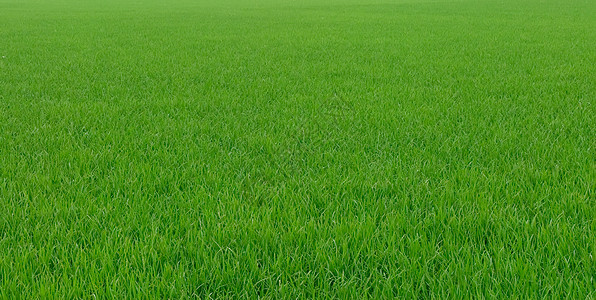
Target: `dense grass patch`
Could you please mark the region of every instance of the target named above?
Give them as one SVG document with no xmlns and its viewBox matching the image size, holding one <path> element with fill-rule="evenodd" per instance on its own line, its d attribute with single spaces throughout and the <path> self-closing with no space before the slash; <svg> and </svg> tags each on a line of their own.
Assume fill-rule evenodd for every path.
<svg viewBox="0 0 596 300">
<path fill-rule="evenodd" d="M 595 117 L 596 76 L 596 1 L 458 1 L 270 0 L 248 1 L 65 1 L 0 0 L 0 297 L 143 297 L 341 297 L 459 298 L 463 296 L 594 298 L 596 287 Z"/>
</svg>

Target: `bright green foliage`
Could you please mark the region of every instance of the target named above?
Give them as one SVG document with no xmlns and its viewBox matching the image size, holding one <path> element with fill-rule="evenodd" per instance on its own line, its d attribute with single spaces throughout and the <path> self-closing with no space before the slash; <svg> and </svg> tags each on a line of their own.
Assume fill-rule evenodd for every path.
<svg viewBox="0 0 596 300">
<path fill-rule="evenodd" d="M 363 0 L 207 0 L 139 1 L 0 0 L 0 298 L 80 297 L 319 298 L 494 298 L 596 298 L 596 150 L 596 0 L 369 1 Z"/>
</svg>

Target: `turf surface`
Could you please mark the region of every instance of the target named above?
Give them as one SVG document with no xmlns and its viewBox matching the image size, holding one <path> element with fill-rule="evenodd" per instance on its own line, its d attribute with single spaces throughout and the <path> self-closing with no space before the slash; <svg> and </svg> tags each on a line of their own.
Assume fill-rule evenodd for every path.
<svg viewBox="0 0 596 300">
<path fill-rule="evenodd" d="M 587 0 L 499 1 L 354 0 L 158 1 L 0 0 L 0 297 L 165 298 L 195 297 L 356 298 L 568 297 L 582 299 L 596 297 L 595 103 L 596 91 L 596 2 Z"/>
</svg>

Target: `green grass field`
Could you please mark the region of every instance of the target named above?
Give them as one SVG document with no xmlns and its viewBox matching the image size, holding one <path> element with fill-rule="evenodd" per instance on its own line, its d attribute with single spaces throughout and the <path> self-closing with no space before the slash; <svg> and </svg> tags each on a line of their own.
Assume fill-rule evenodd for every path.
<svg viewBox="0 0 596 300">
<path fill-rule="evenodd" d="M 596 298 L 596 0 L 472 0 L 450 1 L 410 0 L 126 0 L 122 1 L 28 0 L 0 0 L 0 298 L 353 298 Z"/>
</svg>

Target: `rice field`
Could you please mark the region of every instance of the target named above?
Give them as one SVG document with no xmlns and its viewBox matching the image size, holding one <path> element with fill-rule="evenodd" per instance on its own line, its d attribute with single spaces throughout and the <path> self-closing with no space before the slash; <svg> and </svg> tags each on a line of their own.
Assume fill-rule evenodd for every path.
<svg viewBox="0 0 596 300">
<path fill-rule="evenodd" d="M 107 0 L 0 0 L 0 298 L 233 298 L 347 298 L 454 299 L 467 298 L 596 298 L 596 1 L 586 0 L 221 0 Z"/>
</svg>

